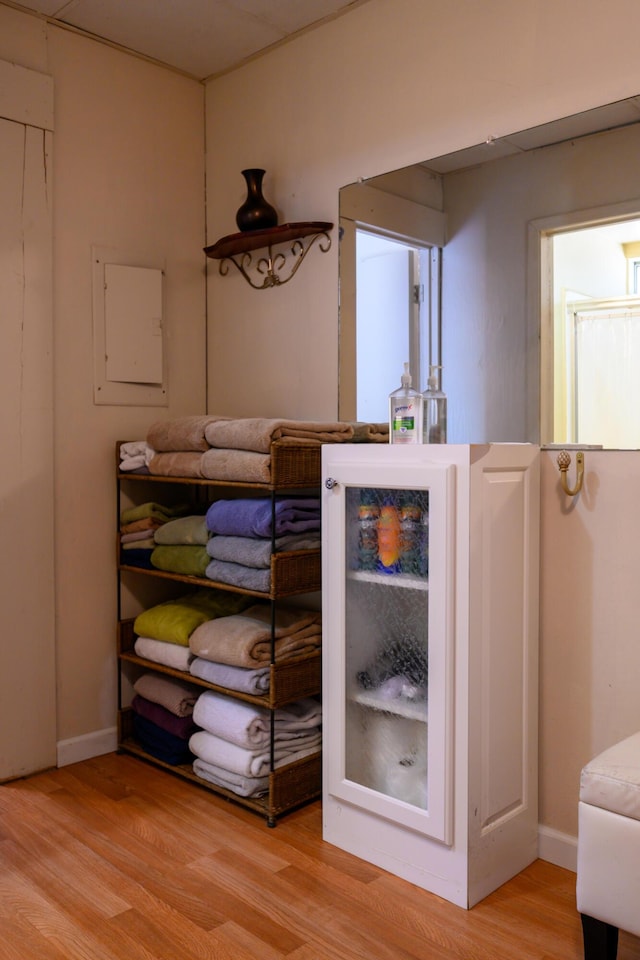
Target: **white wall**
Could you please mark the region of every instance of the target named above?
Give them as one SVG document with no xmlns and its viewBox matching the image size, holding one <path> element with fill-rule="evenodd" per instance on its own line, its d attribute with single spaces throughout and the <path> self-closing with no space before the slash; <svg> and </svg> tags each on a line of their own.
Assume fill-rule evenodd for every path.
<svg viewBox="0 0 640 960">
<path fill-rule="evenodd" d="M 249 165 L 266 168 L 265 192 L 284 220 L 337 219 L 339 186 L 479 142 L 639 93 L 640 78 L 635 39 L 640 22 L 640 9 L 631 1 L 532 0 L 528 5 L 496 0 L 475 3 L 453 0 L 446 5 L 424 0 L 374 0 L 208 85 L 206 103 L 208 150 L 207 224 L 208 242 L 235 231 L 234 213 L 244 198 L 240 170 Z M 634 593 L 620 597 L 615 583 L 621 567 L 635 563 L 633 545 L 621 540 L 615 566 L 599 561 L 609 556 L 601 532 L 622 520 L 628 510 L 618 491 L 598 497 L 593 509 L 597 517 L 591 556 L 603 583 L 595 594 L 585 599 L 585 585 L 594 579 L 558 557 L 557 537 L 566 538 L 565 555 L 580 550 L 581 531 L 563 524 L 553 468 L 548 468 L 543 486 L 542 679 L 541 806 L 543 823 L 552 830 L 576 834 L 577 772 L 595 749 L 640 726 L 639 699 L 607 696 L 600 683 L 575 685 L 574 664 L 558 649 L 555 618 L 561 605 L 566 625 L 565 637 L 579 662 L 634 664 L 626 634 L 602 629 L 612 614 L 617 625 L 635 615 Z M 249 289 L 240 276 L 219 277 L 212 261 L 209 282 L 209 409 L 237 415 L 279 415 L 322 418 L 336 416 L 338 388 L 338 244 L 335 230 L 330 254 L 311 256 L 288 287 L 260 292 Z M 614 483 L 619 461 L 613 459 L 600 489 Z M 566 56 L 567 37 L 580 56 Z M 560 601 L 554 593 L 557 580 L 565 582 Z M 637 472 L 636 453 L 623 462 Z"/>
<path fill-rule="evenodd" d="M 56 646 L 58 707 L 57 726 L 58 758 L 62 763 L 115 745 L 116 691 L 115 630 L 116 602 L 115 549 L 115 440 L 144 438 L 151 419 L 200 412 L 205 408 L 205 315 L 203 179 L 204 167 L 203 87 L 194 81 L 0 5 L 0 57 L 54 77 L 54 172 L 50 188 L 53 202 L 54 370 L 54 482 Z M 93 405 L 92 278 L 91 250 L 93 244 L 111 248 L 130 263 L 157 263 L 165 268 L 166 321 L 169 350 L 169 408 Z M 23 579 L 24 603 L 37 603 L 37 586 L 26 573 Z M 7 359 L 0 350 L 0 378 Z"/>
</svg>

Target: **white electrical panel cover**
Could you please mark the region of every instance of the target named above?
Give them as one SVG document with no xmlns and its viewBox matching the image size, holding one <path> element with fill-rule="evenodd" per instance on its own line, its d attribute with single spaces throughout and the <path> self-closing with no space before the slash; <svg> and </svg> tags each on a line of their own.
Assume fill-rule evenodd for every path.
<svg viewBox="0 0 640 960">
<path fill-rule="evenodd" d="M 166 379 L 167 359 L 164 347 L 163 304 L 163 270 L 157 267 L 137 266 L 114 262 L 114 251 L 93 248 L 94 398 L 97 404 L 161 406 L 167 404 L 168 398 Z"/>
<path fill-rule="evenodd" d="M 105 319 L 106 379 L 118 382 L 161 384 L 163 379 L 162 309 L 162 272 L 157 269 L 117 265 L 106 263 L 105 268 Z"/>
</svg>

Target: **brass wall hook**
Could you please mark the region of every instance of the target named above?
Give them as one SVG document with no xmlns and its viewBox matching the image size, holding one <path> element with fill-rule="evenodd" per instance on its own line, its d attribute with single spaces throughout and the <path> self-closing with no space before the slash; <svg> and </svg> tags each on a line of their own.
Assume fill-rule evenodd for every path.
<svg viewBox="0 0 640 960">
<path fill-rule="evenodd" d="M 565 449 L 559 453 L 557 459 L 558 467 L 561 474 L 561 483 L 564 491 L 567 495 L 572 497 L 577 495 L 581 490 L 583 485 L 584 471 L 584 452 L 579 450 L 576 454 L 576 483 L 574 487 L 570 488 L 567 481 L 567 472 L 571 462 L 571 456 Z"/>
</svg>

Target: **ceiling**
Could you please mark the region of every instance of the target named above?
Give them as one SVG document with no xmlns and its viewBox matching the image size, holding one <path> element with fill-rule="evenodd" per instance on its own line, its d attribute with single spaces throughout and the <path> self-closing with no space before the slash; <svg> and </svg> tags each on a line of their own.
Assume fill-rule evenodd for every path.
<svg viewBox="0 0 640 960">
<path fill-rule="evenodd" d="M 301 32 L 316 26 L 368 1 L 366 0 L 66 0 L 0 0 L 15 8 L 27 10 L 61 26 L 77 30 L 162 63 L 201 80 L 224 73 Z"/>
</svg>

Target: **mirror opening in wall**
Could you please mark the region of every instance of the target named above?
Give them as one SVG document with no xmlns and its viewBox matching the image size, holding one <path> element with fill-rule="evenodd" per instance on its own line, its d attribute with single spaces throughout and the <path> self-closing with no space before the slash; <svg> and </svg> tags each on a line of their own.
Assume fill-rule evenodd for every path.
<svg viewBox="0 0 640 960">
<path fill-rule="evenodd" d="M 530 442 L 603 446 L 607 449 L 640 449 L 640 329 L 640 97 L 635 97 L 343 187 L 340 192 L 340 418 L 385 421 L 388 394 L 398 387 L 405 362 L 409 360 L 413 386 L 424 392 L 431 367 L 448 398 L 448 442 Z"/>
</svg>

